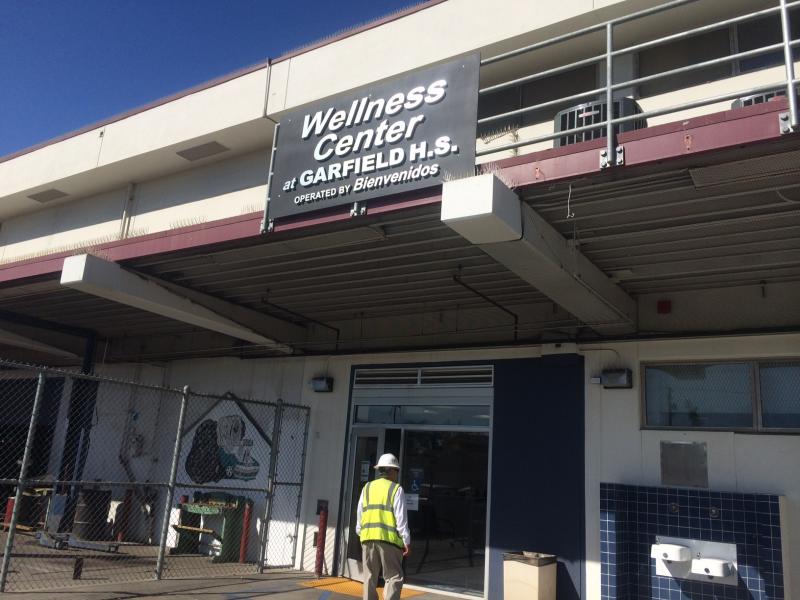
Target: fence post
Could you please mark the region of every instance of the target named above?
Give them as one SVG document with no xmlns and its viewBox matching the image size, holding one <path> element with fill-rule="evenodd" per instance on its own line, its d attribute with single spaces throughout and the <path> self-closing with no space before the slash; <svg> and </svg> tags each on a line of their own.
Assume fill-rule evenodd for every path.
<svg viewBox="0 0 800 600">
<path fill-rule="evenodd" d="M 792 40 L 791 33 L 789 10 L 787 4 L 787 0 L 780 0 L 780 9 L 781 23 L 784 53 L 787 99 L 789 105 L 792 130 L 795 131 L 798 125 L 798 110 L 794 79 L 795 79 L 793 50 L 791 44 Z"/>
<path fill-rule="evenodd" d="M 155 579 L 160 580 L 162 577 L 171 510 L 174 496 L 178 465 L 182 444 L 182 436 L 185 416 L 189 393 L 189 386 L 184 386 L 182 394 L 176 436 L 164 509 L 155 576 Z"/>
<path fill-rule="evenodd" d="M 609 22 L 606 26 L 606 111 L 607 120 L 606 121 L 606 140 L 607 166 L 615 165 L 615 141 L 613 119 L 614 119 L 613 86 L 613 23 Z"/>
<path fill-rule="evenodd" d="M 0 594 L 5 591 L 11 556 L 20 508 L 33 444 L 40 406 L 46 379 L 44 372 L 40 371 L 37 384 L 28 432 L 20 469 L 19 477 L 11 519 L 2 562 L 0 569 Z"/>
<path fill-rule="evenodd" d="M 283 410 L 283 402 L 281 398 L 277 399 L 273 426 L 272 439 L 267 487 L 267 493 L 264 519 L 262 525 L 260 541 L 258 573 L 262 574 L 264 570 L 264 565 L 267 554 L 267 547 L 269 539 L 269 526 L 272 514 L 273 498 L 275 486 L 275 479 L 280 445 L 281 425 Z"/>
</svg>

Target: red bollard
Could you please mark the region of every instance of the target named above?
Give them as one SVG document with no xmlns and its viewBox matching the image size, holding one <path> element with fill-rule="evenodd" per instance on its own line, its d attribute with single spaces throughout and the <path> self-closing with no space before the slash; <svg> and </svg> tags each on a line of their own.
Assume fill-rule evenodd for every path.
<svg viewBox="0 0 800 600">
<path fill-rule="evenodd" d="M 242 530 L 240 541 L 239 563 L 245 563 L 247 560 L 247 554 L 251 521 L 252 507 L 252 503 L 247 502 L 244 508 Z"/>
<path fill-rule="evenodd" d="M 321 578 L 323 571 L 324 563 L 325 543 L 327 526 L 328 512 L 326 508 L 320 510 L 316 550 L 315 572 L 317 578 Z"/>
<path fill-rule="evenodd" d="M 10 529 L 10 525 L 14 507 L 16 497 L 12 496 L 8 497 L 6 506 L 4 519 L 3 524 L 3 529 Z"/>
</svg>

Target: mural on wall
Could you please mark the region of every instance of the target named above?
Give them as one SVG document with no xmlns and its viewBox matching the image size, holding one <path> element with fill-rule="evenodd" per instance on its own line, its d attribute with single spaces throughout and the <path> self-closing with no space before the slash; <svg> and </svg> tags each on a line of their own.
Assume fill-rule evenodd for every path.
<svg viewBox="0 0 800 600">
<path fill-rule="evenodd" d="M 218 404 L 193 424 L 185 434 L 180 465 L 183 471 L 180 481 L 191 484 L 235 483 L 237 487 L 264 487 L 266 477 L 266 467 L 269 457 L 269 440 L 261 428 L 257 426 L 252 417 L 238 402 L 225 401 Z"/>
<path fill-rule="evenodd" d="M 259 463 L 251 455 L 253 440 L 245 437 L 245 420 L 237 415 L 225 415 L 217 421 L 206 419 L 199 425 L 191 441 L 191 448 L 185 462 L 186 473 L 193 482 L 201 484 L 228 479 L 253 480 L 259 472 Z"/>
</svg>

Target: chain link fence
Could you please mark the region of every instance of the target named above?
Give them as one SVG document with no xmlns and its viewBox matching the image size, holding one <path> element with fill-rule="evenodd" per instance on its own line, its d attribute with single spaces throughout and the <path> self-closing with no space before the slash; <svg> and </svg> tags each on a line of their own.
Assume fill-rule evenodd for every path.
<svg viewBox="0 0 800 600">
<path fill-rule="evenodd" d="M 0 360 L 0 487 L 2 506 L 0 592 L 39 590 L 79 584 L 120 582 L 153 578 L 247 574 L 295 564 L 309 417 L 309 407 L 205 394 L 192 391 L 109 379 Z"/>
</svg>

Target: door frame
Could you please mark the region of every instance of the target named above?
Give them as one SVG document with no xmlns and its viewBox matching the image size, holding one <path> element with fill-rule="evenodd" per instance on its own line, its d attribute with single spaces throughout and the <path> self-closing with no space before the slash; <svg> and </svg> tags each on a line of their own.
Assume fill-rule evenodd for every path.
<svg viewBox="0 0 800 600">
<path fill-rule="evenodd" d="M 401 449 L 399 459 L 403 463 L 406 430 L 472 432 L 488 433 L 488 447 L 484 582 L 483 598 L 487 600 L 490 584 L 490 563 L 489 559 L 490 521 L 492 501 L 492 484 L 495 404 L 494 399 L 496 383 L 495 376 L 497 361 L 484 359 L 424 362 L 371 363 L 351 364 L 350 369 L 346 427 L 344 441 L 342 476 L 339 497 L 339 514 L 332 572 L 347 577 L 347 538 L 349 534 L 352 502 L 348 488 L 353 476 L 354 462 L 354 438 L 361 432 L 395 429 L 401 429 Z M 394 389 L 379 385 L 369 386 L 375 394 L 366 401 L 355 397 L 356 372 L 361 369 L 414 369 L 448 367 L 486 367 L 492 367 L 492 379 L 490 383 L 480 384 L 455 384 L 451 386 L 428 386 L 422 397 L 415 396 L 412 385 Z M 355 423 L 355 409 L 360 404 L 389 405 L 486 405 L 489 409 L 489 419 L 485 426 L 465 426 L 359 423 Z M 430 588 L 406 583 L 405 587 L 447 596 L 473 599 L 479 596 Z M 384 448 L 381 442 L 379 449 Z"/>
<path fill-rule="evenodd" d="M 352 427 L 348 436 L 347 460 L 345 480 L 345 486 L 343 486 L 344 500 L 342 504 L 344 508 L 340 539 L 341 548 L 339 564 L 336 569 L 344 576 L 359 581 L 363 581 L 362 569 L 360 562 L 349 558 L 348 550 L 351 540 L 349 540 L 352 510 L 354 500 L 351 494 L 351 485 L 354 480 L 356 467 L 355 462 L 355 454 L 357 446 L 357 439 L 361 437 L 366 438 L 377 437 L 376 453 L 379 457 L 383 453 L 386 427 L 378 427 L 368 426 L 366 427 Z"/>
<path fill-rule="evenodd" d="M 488 580 L 489 517 L 491 504 L 492 436 L 493 404 L 489 405 L 490 419 L 488 427 L 470 426 L 391 424 L 350 424 L 350 432 L 348 436 L 346 475 L 344 480 L 342 504 L 344 508 L 340 537 L 338 541 L 340 545 L 339 558 L 336 568 L 341 575 L 357 581 L 363 581 L 361 564 L 347 556 L 353 501 L 358 501 L 350 496 L 349 485 L 353 480 L 356 467 L 355 460 L 356 441 L 358 437 L 378 437 L 377 454 L 382 454 L 385 447 L 385 433 L 387 429 L 399 429 L 401 433 L 399 462 L 403 464 L 406 431 L 478 433 L 486 434 L 488 438 L 486 515 L 484 581 L 483 597 L 487 598 Z M 406 583 L 406 587 L 464 598 L 475 598 L 476 596 L 447 591 Z"/>
</svg>

